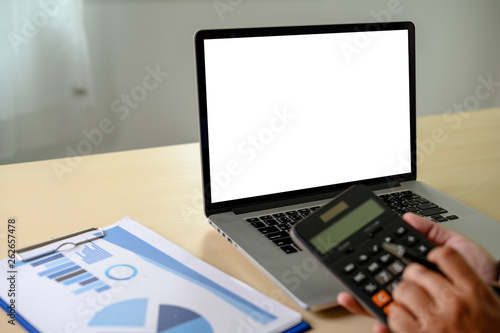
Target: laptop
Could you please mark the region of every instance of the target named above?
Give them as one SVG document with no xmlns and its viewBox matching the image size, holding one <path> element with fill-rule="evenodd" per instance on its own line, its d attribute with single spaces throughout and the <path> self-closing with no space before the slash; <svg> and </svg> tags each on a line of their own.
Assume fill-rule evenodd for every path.
<svg viewBox="0 0 500 333">
<path fill-rule="evenodd" d="M 203 30 L 195 34 L 195 48 L 200 128 L 200 139 L 205 213 L 210 224 L 302 308 L 315 311 L 336 305 L 336 296 L 342 289 L 339 284 L 291 241 L 288 231 L 294 223 L 306 217 L 343 190 L 356 183 L 366 184 L 392 208 L 401 214 L 408 210 L 429 217 L 476 240 L 500 259 L 500 223 L 416 179 L 415 28 L 411 22 Z"/>
</svg>

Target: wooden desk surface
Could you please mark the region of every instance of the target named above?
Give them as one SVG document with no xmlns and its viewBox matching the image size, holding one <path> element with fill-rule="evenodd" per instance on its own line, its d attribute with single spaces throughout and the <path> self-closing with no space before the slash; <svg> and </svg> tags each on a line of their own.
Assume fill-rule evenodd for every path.
<svg viewBox="0 0 500 333">
<path fill-rule="evenodd" d="M 17 248 L 26 246 L 91 226 L 107 226 L 127 215 L 174 242 L 198 257 L 283 303 L 301 312 L 306 320 L 310 322 L 316 332 L 370 332 L 373 319 L 352 315 L 339 307 L 316 313 L 301 310 L 266 277 L 209 226 L 203 212 L 202 205 L 199 148 L 197 143 L 89 156 L 71 160 L 63 159 L 0 166 L 0 259 L 7 256 L 6 235 L 8 218 L 15 217 Z M 428 116 L 418 119 L 418 134 L 419 152 L 418 157 L 419 179 L 468 204 L 500 221 L 500 148 L 500 109 L 489 109 L 460 114 Z M 0 320 L 0 332 L 22 332 L 19 326 L 13 327 L 7 324 L 7 316 L 1 315 Z M 6 288 L 3 281 L 0 286 Z"/>
</svg>

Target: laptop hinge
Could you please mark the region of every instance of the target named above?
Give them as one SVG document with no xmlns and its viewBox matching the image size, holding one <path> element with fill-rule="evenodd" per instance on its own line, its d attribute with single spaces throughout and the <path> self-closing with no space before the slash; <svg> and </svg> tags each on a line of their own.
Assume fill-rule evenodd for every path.
<svg viewBox="0 0 500 333">
<path fill-rule="evenodd" d="M 242 206 L 233 208 L 232 211 L 236 214 L 243 214 L 251 212 L 269 209 L 308 202 L 319 200 L 332 199 L 344 190 L 338 190 L 329 192 L 319 193 L 311 195 L 292 198 L 274 200 L 269 202 L 265 202 Z M 401 185 L 399 181 L 393 182 L 386 182 L 375 184 L 365 184 L 373 191 L 396 187 L 400 187 Z"/>
<path fill-rule="evenodd" d="M 391 188 L 398 187 L 402 186 L 400 182 L 399 181 L 396 181 L 392 182 L 386 182 L 367 186 L 373 191 Z"/>
<path fill-rule="evenodd" d="M 292 198 L 284 199 L 273 200 L 272 202 L 266 202 L 236 207 L 232 211 L 236 214 L 242 214 L 254 211 L 258 211 L 262 210 L 269 209 L 308 202 L 319 200 L 329 199 L 334 197 L 342 191 L 336 191 L 334 192 L 330 192 L 322 193 L 311 195 Z"/>
</svg>

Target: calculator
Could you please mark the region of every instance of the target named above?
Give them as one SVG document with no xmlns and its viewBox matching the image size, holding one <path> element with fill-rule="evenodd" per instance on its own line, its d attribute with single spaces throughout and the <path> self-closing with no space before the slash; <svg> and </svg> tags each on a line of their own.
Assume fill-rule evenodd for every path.
<svg viewBox="0 0 500 333">
<path fill-rule="evenodd" d="M 388 207 L 367 187 L 363 185 L 354 185 L 294 226 L 291 231 L 292 239 L 304 250 L 314 256 L 327 271 L 331 273 L 366 309 L 387 325 L 387 315 L 398 306 L 392 299 L 392 291 L 400 280 L 403 270 L 407 263 L 386 251 L 382 247 L 382 243 L 387 242 L 402 245 L 413 250 L 415 254 L 425 259 L 428 252 L 435 246 L 408 224 L 397 214 Z"/>
</svg>

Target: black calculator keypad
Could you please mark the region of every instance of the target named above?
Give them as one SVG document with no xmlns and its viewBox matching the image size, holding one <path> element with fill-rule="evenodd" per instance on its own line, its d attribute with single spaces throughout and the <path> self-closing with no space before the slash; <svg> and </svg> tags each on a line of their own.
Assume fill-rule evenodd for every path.
<svg viewBox="0 0 500 333">
<path fill-rule="evenodd" d="M 382 247 L 382 242 L 386 241 L 403 245 L 411 249 L 416 253 L 425 257 L 433 246 L 428 240 L 409 227 L 402 225 L 400 221 L 391 228 L 391 225 L 384 227 L 380 234 L 370 239 L 369 244 L 364 244 L 361 249 L 356 248 L 352 248 L 352 253 L 345 254 L 346 259 L 342 267 L 343 274 L 354 284 L 361 288 L 362 292 L 386 315 L 395 309 L 397 305 L 392 299 L 392 292 L 397 285 L 401 278 L 401 275 L 406 265 L 404 261 L 385 251 Z"/>
</svg>

